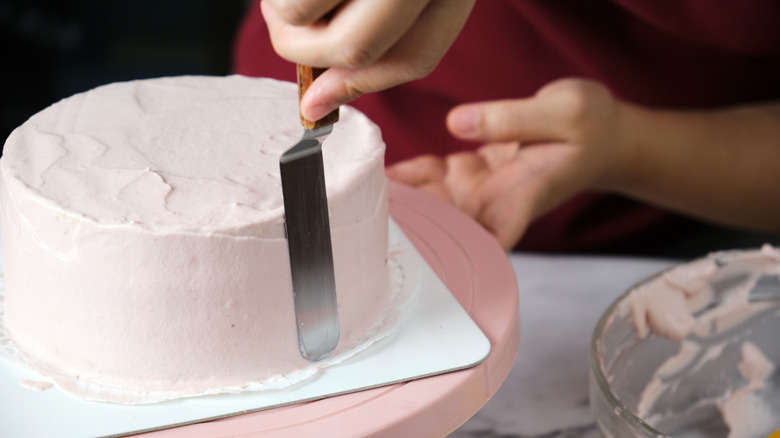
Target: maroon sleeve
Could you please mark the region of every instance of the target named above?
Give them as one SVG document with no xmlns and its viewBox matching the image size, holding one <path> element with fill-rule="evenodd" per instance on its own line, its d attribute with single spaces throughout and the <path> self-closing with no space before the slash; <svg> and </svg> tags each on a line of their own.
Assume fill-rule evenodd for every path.
<svg viewBox="0 0 780 438">
<path fill-rule="evenodd" d="M 679 108 L 713 107 L 780 98 L 780 31 L 780 2 L 769 0 L 731 1 L 691 0 L 499 0 L 479 0 L 463 30 L 436 70 L 427 77 L 381 92 L 363 96 L 353 103 L 381 127 L 387 146 L 387 164 L 422 154 L 443 155 L 480 146 L 453 138 L 447 132 L 444 122 L 448 110 L 459 103 L 530 96 L 548 82 L 564 77 L 586 77 L 602 82 L 622 99 L 654 107 Z M 535 250 L 598 251 L 633 250 L 667 232 L 674 219 L 667 213 L 620 197 L 587 194 L 577 197 L 533 224 L 521 242 L 521 248 Z M 235 71 L 241 74 L 295 80 L 295 67 L 274 53 L 257 3 L 253 3 L 241 28 L 235 48 Z"/>
</svg>

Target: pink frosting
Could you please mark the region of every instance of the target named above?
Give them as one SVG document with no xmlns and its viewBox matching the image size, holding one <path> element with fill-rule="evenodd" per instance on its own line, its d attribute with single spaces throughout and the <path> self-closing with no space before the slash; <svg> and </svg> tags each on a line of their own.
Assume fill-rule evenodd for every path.
<svg viewBox="0 0 780 438">
<path fill-rule="evenodd" d="M 0 165 L 3 258 L 6 284 L 5 322 L 16 346 L 42 371 L 77 382 L 76 390 L 94 399 L 134 402 L 235 389 L 292 373 L 308 364 L 298 351 L 284 225 L 278 162 L 280 154 L 298 140 L 303 130 L 298 121 L 296 85 L 279 81 L 234 77 L 177 77 L 112 84 L 62 100 L 31 118 L 9 136 Z M 340 120 L 323 146 L 332 231 L 341 328 L 340 352 L 360 342 L 383 316 L 389 295 L 387 264 L 387 187 L 383 165 L 384 145 L 378 128 L 357 110 L 343 106 Z"/>
<path fill-rule="evenodd" d="M 775 367 L 756 345 L 737 336 L 715 343 L 703 342 L 721 334 L 758 314 L 774 307 L 774 303 L 750 302 L 750 294 L 762 275 L 777 275 L 780 271 L 780 249 L 765 245 L 760 250 L 721 252 L 674 268 L 634 289 L 620 305 L 619 314 L 631 316 L 638 338 L 645 338 L 651 333 L 680 343 L 679 351 L 665 360 L 655 372 L 641 393 L 637 405 L 637 415 L 654 425 L 674 410 L 656 405 L 660 397 L 676 390 L 688 376 L 701 369 L 706 363 L 718 361 L 726 346 L 740 341 L 741 360 L 737 368 L 747 384 L 735 390 L 730 388 L 722 395 L 703 398 L 687 409 L 693 409 L 708 404 L 716 404 L 729 428 L 729 438 L 742 438 L 766 436 L 777 428 L 777 415 L 760 393 L 768 384 Z M 718 281 L 735 276 L 742 273 L 744 280 L 731 286 L 728 294 L 718 300 L 715 293 L 715 286 Z M 727 378 L 729 370 L 724 369 L 721 378 Z"/>
</svg>

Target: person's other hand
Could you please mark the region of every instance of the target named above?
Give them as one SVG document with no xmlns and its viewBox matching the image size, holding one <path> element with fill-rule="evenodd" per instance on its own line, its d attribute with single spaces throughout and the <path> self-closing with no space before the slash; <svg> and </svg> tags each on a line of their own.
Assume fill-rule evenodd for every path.
<svg viewBox="0 0 780 438">
<path fill-rule="evenodd" d="M 341 104 L 351 101 L 365 93 L 378 91 L 405 82 L 424 77 L 432 71 L 447 51 L 465 23 L 475 0 L 261 0 L 261 7 L 275 51 L 289 61 L 316 67 L 331 67 L 315 80 L 301 101 L 301 111 L 307 119 L 318 120 Z"/>
<path fill-rule="evenodd" d="M 460 105 L 450 112 L 447 119 L 448 128 L 456 137 L 487 143 L 476 152 L 463 152 L 444 157 L 422 156 L 389 167 L 386 172 L 390 178 L 419 188 L 453 204 L 477 220 L 508 250 L 518 242 L 530 222 L 579 192 L 587 188 L 610 189 L 616 184 L 616 176 L 631 153 L 623 113 L 624 105 L 618 101 L 601 85 L 587 80 L 567 79 L 554 82 L 544 87 L 532 98 Z"/>
</svg>

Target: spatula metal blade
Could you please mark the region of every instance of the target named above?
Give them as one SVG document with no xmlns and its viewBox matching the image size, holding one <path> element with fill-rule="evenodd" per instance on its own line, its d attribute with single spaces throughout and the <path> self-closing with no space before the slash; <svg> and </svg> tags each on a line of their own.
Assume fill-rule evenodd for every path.
<svg viewBox="0 0 780 438">
<path fill-rule="evenodd" d="M 321 141 L 332 129 L 332 125 L 314 130 L 307 130 L 302 139 L 281 156 L 280 165 L 285 213 L 285 226 L 288 244 L 299 345 L 302 356 L 311 361 L 319 360 L 335 349 L 339 339 L 339 322 L 331 239 L 321 146 Z"/>
</svg>

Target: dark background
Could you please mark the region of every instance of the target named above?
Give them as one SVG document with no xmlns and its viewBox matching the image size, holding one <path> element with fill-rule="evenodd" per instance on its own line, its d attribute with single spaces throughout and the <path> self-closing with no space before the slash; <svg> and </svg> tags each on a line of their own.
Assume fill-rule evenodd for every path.
<svg viewBox="0 0 780 438">
<path fill-rule="evenodd" d="M 223 75 L 231 72 L 231 53 L 233 40 L 243 14 L 254 0 L 189 0 L 185 1 L 147 0 L 0 0 L 0 138 L 3 144 L 11 131 L 32 115 L 62 98 L 111 82 L 163 76 L 189 74 Z"/>
</svg>

